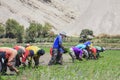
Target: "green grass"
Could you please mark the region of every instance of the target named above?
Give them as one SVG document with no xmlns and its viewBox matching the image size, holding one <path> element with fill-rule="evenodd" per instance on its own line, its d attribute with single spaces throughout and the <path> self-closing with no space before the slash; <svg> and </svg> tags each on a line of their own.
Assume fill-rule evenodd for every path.
<svg viewBox="0 0 120 80">
<path fill-rule="evenodd" d="M 0 80 L 30 80 L 120 80 L 120 60 L 119 55 L 120 57 L 120 51 L 116 51 L 115 50 L 111 51 L 106 51 L 100 55 L 104 56 L 103 57 L 97 60 L 91 60 L 87 61 L 85 60 L 80 62 L 76 60 L 75 63 L 71 63 L 71 61 L 67 62 L 64 62 L 64 65 L 60 66 L 62 65 L 44 66 L 46 65 L 39 66 L 39 68 L 35 69 L 30 68 L 32 69 L 26 68 L 25 70 L 23 69 L 19 69 L 21 70 L 21 74 L 17 76 L 18 75 L 10 76 L 1 76 L 1 79 Z M 67 55 L 69 54 L 64 54 Z"/>
</svg>

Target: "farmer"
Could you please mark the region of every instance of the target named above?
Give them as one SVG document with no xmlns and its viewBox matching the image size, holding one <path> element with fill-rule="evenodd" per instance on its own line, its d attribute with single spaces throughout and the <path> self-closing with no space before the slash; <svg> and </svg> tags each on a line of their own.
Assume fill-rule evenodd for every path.
<svg viewBox="0 0 120 80">
<path fill-rule="evenodd" d="M 98 59 L 96 57 L 97 53 L 97 49 L 95 47 L 91 47 L 90 46 L 89 51 L 91 58 L 93 57 L 94 59 Z"/>
<path fill-rule="evenodd" d="M 88 51 L 89 57 L 89 58 L 93 58 L 96 59 L 96 55 L 97 53 L 96 48 L 94 48 L 91 41 L 87 41 L 83 44 L 86 45 L 86 50 Z"/>
<path fill-rule="evenodd" d="M 82 44 L 79 44 L 76 46 L 75 47 L 82 50 L 83 52 L 83 57 L 87 59 L 88 61 L 89 55 L 89 54 L 86 48 L 86 45 Z"/>
<path fill-rule="evenodd" d="M 39 60 L 40 56 L 44 55 L 45 53 L 46 52 L 42 49 L 36 46 L 30 46 L 26 47 L 26 50 L 29 50 L 31 55 L 31 58 L 29 60 L 29 66 L 31 66 L 32 60 L 33 58 L 35 63 L 36 68 L 39 64 Z"/>
<path fill-rule="evenodd" d="M 96 56 L 97 58 L 100 57 L 100 52 L 106 51 L 105 50 L 105 48 L 103 47 L 97 46 L 93 46 L 96 48 L 97 52 Z"/>
<path fill-rule="evenodd" d="M 66 50 L 63 46 L 62 43 L 62 39 L 66 37 L 66 33 L 64 32 L 60 32 L 59 35 L 58 34 L 54 41 L 52 48 L 52 55 L 51 59 L 48 64 L 49 65 L 53 65 L 51 64 L 57 63 L 62 64 L 62 54 L 66 52 Z M 57 60 L 57 61 L 56 62 L 56 60 Z"/>
<path fill-rule="evenodd" d="M 86 45 L 82 44 L 78 44 L 78 45 L 74 47 L 81 49 L 85 49 L 86 47 Z"/>
<path fill-rule="evenodd" d="M 70 48 L 70 52 L 69 53 L 72 58 L 73 63 L 75 59 L 77 59 L 81 61 L 82 61 L 82 55 L 83 51 L 80 49 L 75 47 L 71 47 L 73 48 Z"/>
<path fill-rule="evenodd" d="M 18 75 L 19 71 L 18 69 L 14 67 L 12 62 L 14 62 L 17 55 L 20 56 L 22 55 L 20 53 L 19 55 L 19 51 L 18 53 L 15 49 L 7 47 L 0 47 L 0 60 L 2 67 L 1 71 L 3 75 L 4 74 L 5 74 L 7 70 L 7 65 L 11 71 L 15 71 Z"/>
<path fill-rule="evenodd" d="M 91 41 L 87 41 L 83 44 L 86 46 L 92 47 L 92 42 Z"/>
<path fill-rule="evenodd" d="M 21 57 L 22 57 L 22 61 L 20 61 L 20 57 L 21 56 L 18 57 L 16 61 L 15 66 L 19 67 L 19 65 L 21 65 L 21 62 L 25 68 L 26 65 L 25 63 L 27 58 L 29 60 L 28 56 L 29 57 L 33 55 L 31 54 L 30 54 L 29 50 L 25 49 L 25 47 L 21 46 L 16 46 L 18 45 L 14 46 L 14 49 L 18 51 L 22 54 L 23 54 Z"/>
<path fill-rule="evenodd" d="M 94 46 L 97 50 L 97 51 L 101 52 L 105 51 L 105 48 L 103 47 L 98 46 Z"/>
</svg>

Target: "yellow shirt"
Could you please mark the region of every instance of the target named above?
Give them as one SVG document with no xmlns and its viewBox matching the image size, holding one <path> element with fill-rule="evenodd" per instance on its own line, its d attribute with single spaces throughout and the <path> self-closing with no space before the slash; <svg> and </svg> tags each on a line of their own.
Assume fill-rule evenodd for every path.
<svg viewBox="0 0 120 80">
<path fill-rule="evenodd" d="M 32 57 L 28 57 L 28 59 L 31 63 L 32 62 L 32 58 L 35 57 L 33 58 L 39 59 L 40 56 L 37 55 L 38 50 L 40 50 L 40 48 L 36 46 L 29 46 L 25 48 L 27 49 L 25 50 L 33 50 L 34 54 L 35 55 Z"/>
<path fill-rule="evenodd" d="M 38 50 L 40 50 L 40 48 L 36 46 L 29 46 L 25 49 L 29 50 L 33 50 L 35 55 L 37 54 Z"/>
</svg>

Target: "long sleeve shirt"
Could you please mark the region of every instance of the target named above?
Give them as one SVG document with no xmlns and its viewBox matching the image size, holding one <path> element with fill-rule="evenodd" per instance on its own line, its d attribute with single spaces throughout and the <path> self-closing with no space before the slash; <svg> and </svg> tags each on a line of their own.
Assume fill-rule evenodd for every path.
<svg viewBox="0 0 120 80">
<path fill-rule="evenodd" d="M 29 50 L 25 49 L 25 47 L 21 46 L 14 46 L 14 50 L 15 48 L 18 52 L 19 49 L 22 49 L 23 53 L 22 58 L 22 63 L 26 63 L 25 62 L 28 57 L 30 53 L 29 54 Z"/>
<path fill-rule="evenodd" d="M 76 56 L 80 58 L 82 57 L 82 55 L 83 51 L 81 49 L 74 47 L 72 47 Z"/>
</svg>

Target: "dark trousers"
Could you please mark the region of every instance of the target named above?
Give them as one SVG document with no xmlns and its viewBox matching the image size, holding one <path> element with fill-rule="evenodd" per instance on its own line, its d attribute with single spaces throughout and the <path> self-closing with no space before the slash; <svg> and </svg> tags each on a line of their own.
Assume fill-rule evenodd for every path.
<svg viewBox="0 0 120 80">
<path fill-rule="evenodd" d="M 3 74 L 4 73 L 7 71 L 7 59 L 5 57 L 5 52 L 0 52 L 0 56 L 1 68 L 0 72 Z"/>
<path fill-rule="evenodd" d="M 48 65 L 52 65 L 53 64 L 58 63 L 62 64 L 62 58 L 63 60 L 62 55 L 58 50 L 59 49 L 53 49 L 52 52 L 52 56 L 50 61 L 49 61 Z"/>
<path fill-rule="evenodd" d="M 35 63 L 36 68 L 39 64 L 39 59 L 40 57 L 38 55 L 37 57 L 33 57 L 34 63 L 35 61 Z"/>
<path fill-rule="evenodd" d="M 21 65 L 20 56 L 18 55 L 16 55 L 15 60 L 15 66 L 18 67 Z"/>
</svg>

